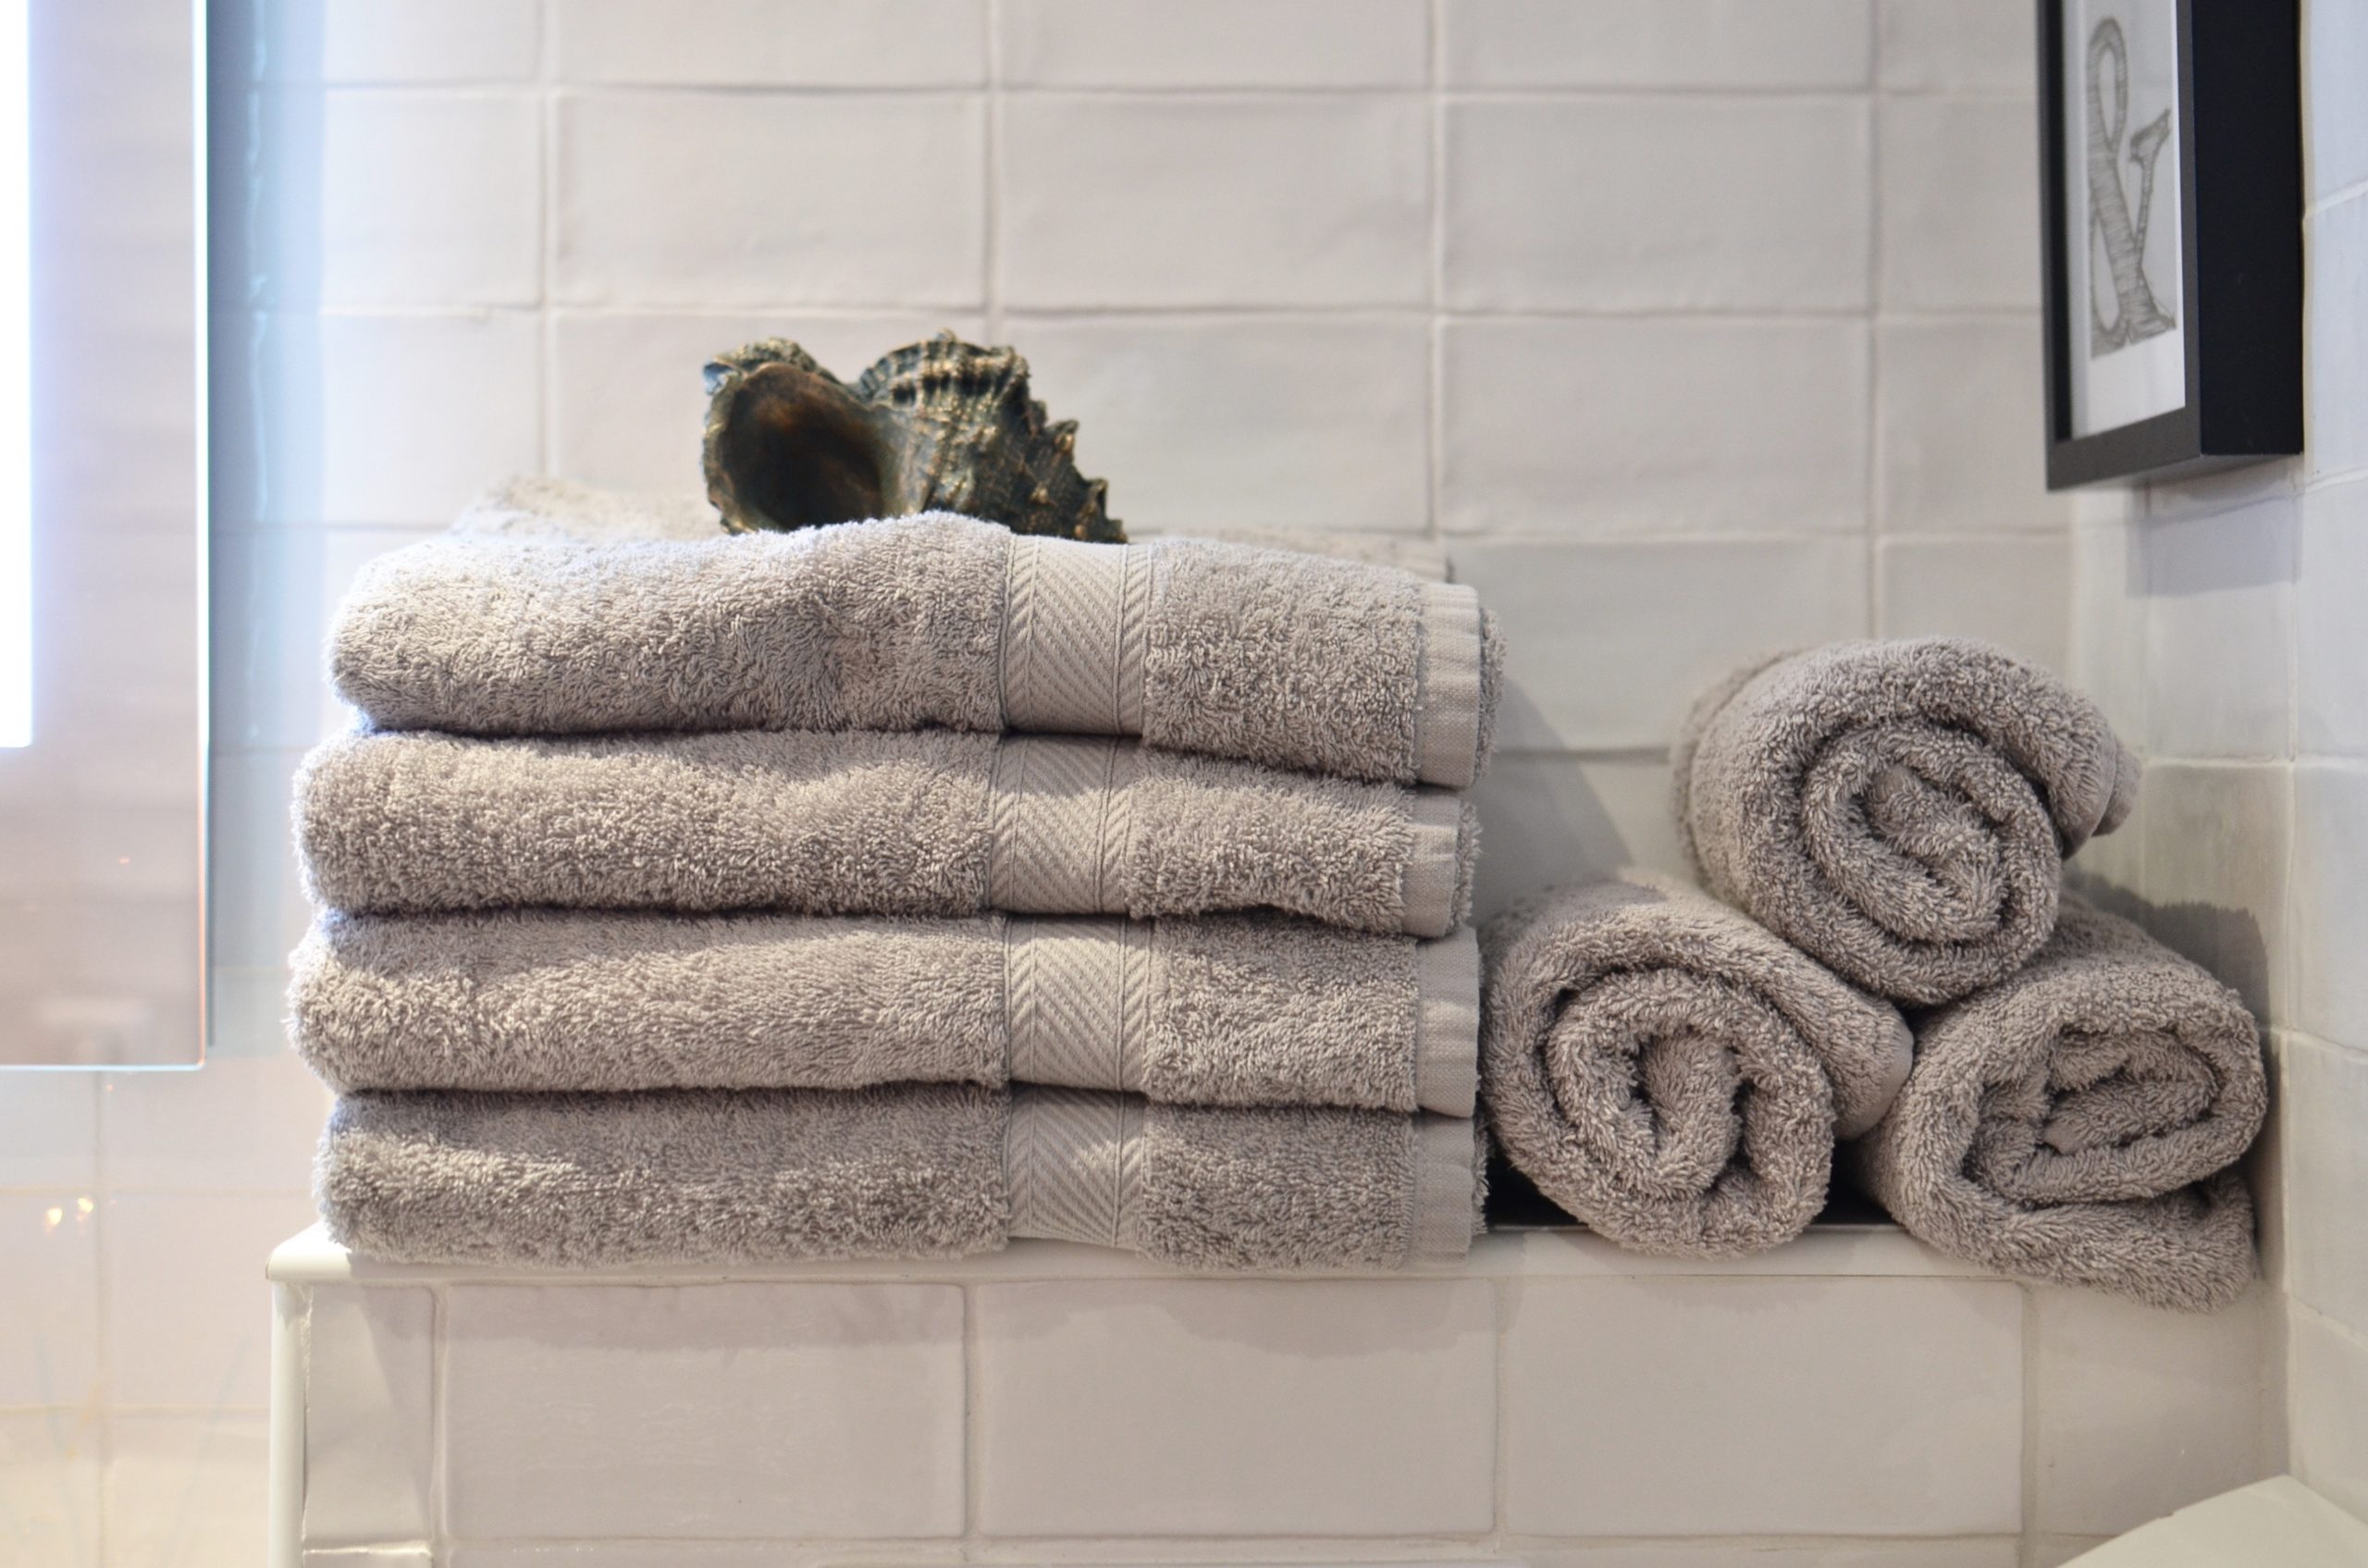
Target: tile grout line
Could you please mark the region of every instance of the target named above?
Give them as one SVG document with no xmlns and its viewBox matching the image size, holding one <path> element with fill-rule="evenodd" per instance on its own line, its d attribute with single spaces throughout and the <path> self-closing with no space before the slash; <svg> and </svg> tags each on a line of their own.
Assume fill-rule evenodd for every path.
<svg viewBox="0 0 2368 1568">
<path fill-rule="evenodd" d="M 1871 315 L 1889 325 L 2021 325 L 2035 319 L 2031 311 L 2004 307 L 1898 307 L 1872 313 L 1862 307 L 1813 305 L 1699 305 L 1655 301 L 1587 304 L 1434 305 L 1394 292 L 1326 302 L 1194 297 L 1151 302 L 1108 300 L 1010 307 L 1005 314 L 1021 320 L 1195 326 L 1299 319 L 1361 325 L 1415 324 L 1431 318 L 1506 325 L 1628 323 L 1659 326 L 1802 327 L 1866 325 Z M 979 298 L 893 297 L 818 299 L 763 295 L 723 302 L 666 296 L 640 301 L 560 300 L 555 290 L 549 302 L 525 299 L 411 301 L 335 300 L 301 311 L 250 306 L 217 312 L 218 315 L 265 322 L 279 317 L 310 320 L 477 322 L 534 316 L 614 318 L 733 318 L 755 315 L 795 315 L 818 320 L 863 322 L 883 315 L 924 315 L 981 309 Z M 2368 468 L 2337 469 L 2276 493 L 2292 494 L 2368 475 Z M 2197 509 L 2190 516 L 2238 509 L 2273 497 L 2257 496 Z"/>
<path fill-rule="evenodd" d="M 2022 1412 L 2019 1425 L 2021 1446 L 2017 1474 L 2023 1556 L 2027 1562 L 2035 1555 L 2039 1536 L 2040 1441 L 2042 1380 L 2039 1364 L 2040 1314 L 2036 1290 L 2029 1284 L 2018 1284 L 2019 1307 L 2018 1341 Z"/>
<path fill-rule="evenodd" d="M 1447 102 L 1443 92 L 1445 33 L 1444 0 L 1427 0 L 1425 71 L 1429 99 L 1430 164 L 1429 303 L 1426 338 L 1427 403 L 1425 408 L 1427 538 L 1444 541 L 1445 367 L 1447 205 Z"/>
<path fill-rule="evenodd" d="M 984 0 L 981 16 L 985 73 L 983 99 L 980 300 L 983 310 L 985 335 L 990 345 L 1003 342 L 1007 330 L 1003 304 L 1001 230 L 1005 216 L 1004 182 L 1005 150 L 1001 0 Z"/>
<path fill-rule="evenodd" d="M 982 1415 L 979 1395 L 979 1339 L 975 1284 L 965 1283 L 958 1287 L 962 1312 L 963 1425 L 963 1496 L 959 1553 L 964 1561 L 974 1561 L 983 1538 L 978 1522 L 980 1475 L 982 1465 L 980 1437 Z"/>
<path fill-rule="evenodd" d="M 1500 86 L 1442 82 L 1437 91 L 1449 101 L 1512 105 L 1558 105 L 1567 103 L 1741 102 L 1792 105 L 1844 103 L 1870 90 L 1868 79 L 1856 82 L 1802 86 L 1708 86 L 1684 83 Z M 1055 100 L 1242 103 L 1259 105 L 1292 101 L 1417 100 L 1430 91 L 1426 81 L 1410 80 L 1375 84 L 1301 83 L 1185 85 L 1143 82 L 1099 85 L 1010 82 L 1005 89 L 1017 97 Z M 586 98 L 681 98 L 931 101 L 977 93 L 977 82 L 950 80 L 930 83 L 581 80 L 572 85 Z M 530 78 L 450 83 L 344 80 L 312 84 L 347 93 L 499 97 L 535 85 Z M 2029 105 L 2031 93 L 2006 89 L 1893 87 L 1882 90 L 1893 98 L 1973 104 Z M 2322 201 L 2335 205 L 2368 188 L 2366 182 L 2331 193 Z"/>
<path fill-rule="evenodd" d="M 1847 543 L 1864 532 L 1858 525 L 1833 527 L 1802 525 L 1757 528 L 1723 525 L 1655 531 L 1644 525 L 1557 529 L 1548 525 L 1510 525 L 1488 529 L 1448 528 L 1439 537 L 1469 545 L 1513 545 L 1581 550 L 1652 549 L 1690 549 L 1708 548 Z M 442 533 L 450 525 L 411 520 L 338 519 L 323 521 L 262 521 L 229 524 L 218 531 L 223 538 L 245 541 L 291 539 L 376 533 L 402 535 L 407 542 Z M 1901 548 L 2045 543 L 2068 537 L 2068 531 L 2057 526 L 2024 530 L 1960 528 L 1906 531 L 1887 542 Z M 309 738 L 282 747 L 239 743 L 216 748 L 219 751 L 307 750 L 316 742 Z M 1391 538 L 1416 540 L 1426 537 L 1422 529 L 1377 528 L 1360 531 Z M 1284 531 L 1327 532 L 1326 524 L 1278 525 Z M 1150 533 L 1181 533 L 1180 527 L 1155 527 Z"/>
<path fill-rule="evenodd" d="M 107 1157 L 107 1094 L 111 1086 L 103 1074 L 92 1072 L 91 1078 L 93 1111 L 92 1190 L 92 1316 L 97 1350 L 94 1388 L 90 1396 L 96 1419 L 94 1442 L 98 1485 L 96 1512 L 92 1527 L 100 1564 L 108 1562 L 108 1499 L 114 1484 L 116 1413 L 113 1398 L 116 1359 L 114 1340 L 117 1328 L 110 1307 L 111 1262 L 108 1240 L 115 1228 L 110 1216 L 113 1201 Z"/>
<path fill-rule="evenodd" d="M 1883 553 L 1880 546 L 1886 530 L 1881 451 L 1883 423 L 1881 415 L 1882 379 L 1879 324 L 1881 317 L 1883 270 L 1881 261 L 1882 204 L 1881 111 L 1884 91 L 1881 80 L 1882 10 L 1878 5 L 1868 9 L 1868 73 L 1865 107 L 1868 138 L 1864 326 L 1867 399 L 1864 419 L 1865 451 L 1863 474 L 1865 541 L 1865 636 L 1871 637 L 1884 636 L 1887 605 L 1883 586 Z"/>
<path fill-rule="evenodd" d="M 442 1561 L 450 1543 L 449 1463 L 449 1295 L 452 1286 L 439 1283 L 430 1287 L 430 1371 L 428 1497 L 426 1500 L 426 1524 L 433 1562 Z"/>
<path fill-rule="evenodd" d="M 2269 1105 L 2276 1125 L 2275 1169 L 2279 1278 L 2266 1282 L 2277 1321 L 2264 1325 L 2262 1352 L 2257 1363 L 2260 1404 L 2256 1424 L 2264 1452 L 2275 1452 L 2286 1469 L 2293 1466 L 2293 1309 L 2297 1303 L 2291 1290 L 2294 1182 L 2288 1179 L 2288 1133 L 2292 1030 L 2286 1043 L 2274 1047 L 2272 1085 L 2278 1093 Z M 2294 497 L 2293 559 L 2285 623 L 2288 757 L 2283 769 L 2285 841 L 2278 908 L 2282 953 L 2278 954 L 2273 1002 L 2281 1012 L 2294 1013 L 2300 997 L 2302 943 L 2298 892 L 2298 846 L 2301 837 L 2300 773 L 2302 759 L 2300 726 L 2300 586 L 2306 564 L 2306 491 Z"/>
<path fill-rule="evenodd" d="M 558 370 L 558 314 L 552 307 L 557 283 L 561 128 L 560 97 L 556 85 L 557 19 L 549 0 L 537 0 L 537 86 L 541 131 L 539 266 L 539 290 L 536 307 L 538 324 L 538 460 L 542 473 L 553 474 L 560 446 L 560 379 Z"/>
<path fill-rule="evenodd" d="M 1497 1550 L 1501 1553 L 1511 1528 L 1508 1512 L 1508 1458 L 1511 1449 L 1508 1391 L 1510 1374 L 1505 1352 L 1513 1313 L 1518 1310 L 1519 1282 L 1491 1279 L 1491 1324 L 1495 1339 L 1492 1365 L 1492 1390 L 1495 1403 L 1492 1435 L 1494 1445 L 1491 1465 L 1492 1540 Z"/>
</svg>

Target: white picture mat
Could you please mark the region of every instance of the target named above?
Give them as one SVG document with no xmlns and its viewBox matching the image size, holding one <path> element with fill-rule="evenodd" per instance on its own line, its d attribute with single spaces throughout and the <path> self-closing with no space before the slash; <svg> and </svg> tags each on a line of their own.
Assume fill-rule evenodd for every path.
<svg viewBox="0 0 2368 1568">
<path fill-rule="evenodd" d="M 2064 149 L 2072 435 L 2078 437 L 2109 430 L 2180 408 L 2186 401 L 2186 354 L 2177 106 L 2177 0 L 2066 0 L 2064 41 Z M 2158 306 L 2175 325 L 2140 340 L 2096 352 L 2091 337 L 2092 313 L 2111 327 L 2120 320 L 2122 307 L 2110 271 L 2104 240 L 2091 210 L 2089 171 L 2090 42 L 2100 23 L 2110 18 L 2119 25 L 2128 68 L 2127 101 L 2114 151 L 2125 208 L 2134 224 L 2140 207 L 2143 173 L 2131 153 L 2132 138 L 2168 110 L 2172 132 L 2152 158 L 2153 179 L 2140 254 L 2141 271 Z M 2095 69 L 2108 137 L 2115 131 L 2112 65 L 2102 61 Z"/>
</svg>

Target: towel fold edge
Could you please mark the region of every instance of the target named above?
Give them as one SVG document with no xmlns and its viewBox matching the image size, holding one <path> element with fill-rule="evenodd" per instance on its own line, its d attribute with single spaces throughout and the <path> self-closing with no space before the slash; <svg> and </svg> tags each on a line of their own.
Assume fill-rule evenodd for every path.
<svg viewBox="0 0 2368 1568">
<path fill-rule="evenodd" d="M 1420 599 L 1420 635 L 1414 712 L 1414 772 L 1419 782 L 1453 789 L 1469 788 L 1476 780 L 1480 765 L 1483 688 L 1483 634 L 1477 591 L 1465 585 L 1425 583 Z"/>
<path fill-rule="evenodd" d="M 1468 928 L 1417 946 L 1415 1046 L 1415 1100 L 1420 1110 L 1468 1119 L 1475 1113 L 1479 1075 L 1478 1054 L 1481 962 L 1476 934 Z"/>
<path fill-rule="evenodd" d="M 1412 1204 L 1409 1262 L 1416 1266 L 1456 1264 L 1467 1257 L 1473 1237 L 1481 1227 L 1481 1133 L 1473 1120 L 1423 1115 L 1415 1118 L 1411 1131 L 1414 1142 Z"/>
<path fill-rule="evenodd" d="M 1449 792 L 1421 791 L 1415 795 L 1411 814 L 1412 839 L 1402 883 L 1402 931 L 1422 939 L 1446 936 L 1460 922 L 1466 892 L 1461 849 L 1467 825 L 1465 797 Z"/>
</svg>

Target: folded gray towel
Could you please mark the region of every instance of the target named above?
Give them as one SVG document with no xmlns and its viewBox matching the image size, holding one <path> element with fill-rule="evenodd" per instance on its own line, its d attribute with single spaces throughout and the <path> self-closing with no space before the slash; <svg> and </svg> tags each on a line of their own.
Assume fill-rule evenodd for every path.
<svg viewBox="0 0 2368 1568">
<path fill-rule="evenodd" d="M 1117 546 L 1021 536 L 970 519 L 937 514 L 771 534 L 586 545 L 536 524 L 544 511 L 598 512 L 590 531 L 614 537 L 635 502 L 543 481 L 481 503 L 473 529 L 379 556 L 359 576 L 332 632 L 330 667 L 339 692 L 377 725 L 496 735 L 752 728 L 909 730 L 926 726 L 1141 736 L 1155 746 L 1370 781 L 1468 787 L 1489 750 L 1501 652 L 1471 589 L 1357 562 L 1183 537 Z M 651 530 L 679 531 L 679 509 L 660 509 Z"/>
<path fill-rule="evenodd" d="M 1916 1067 L 1890 1113 L 1849 1152 L 1861 1181 L 1903 1227 L 1939 1250 L 2014 1274 L 2108 1290 L 2158 1305 L 2204 1310 L 2231 1301 L 2253 1276 L 2252 1209 L 2241 1176 L 2231 1168 L 2261 1128 L 2267 1096 L 2256 1023 L 2234 993 L 2129 923 L 2100 912 L 2067 892 L 2054 935 L 2038 959 L 2015 976 L 1921 1020 Z"/>
<path fill-rule="evenodd" d="M 992 916 L 937 920 L 756 916 L 695 918 L 544 909 L 438 916 L 325 916 L 293 957 L 292 1040 L 308 1064 L 336 1090 L 615 1091 L 678 1088 L 854 1089 L 897 1082 L 1030 1083 L 1140 1093 L 1162 1102 L 1216 1105 L 1319 1105 L 1470 1117 L 1474 1106 L 1479 957 L 1469 931 L 1431 943 L 1249 916 L 1158 922 Z"/>
<path fill-rule="evenodd" d="M 1933 637 L 1833 645 L 1743 669 L 1703 696 L 1685 722 L 1672 758 L 1679 829 L 1705 886 L 1853 982 L 1884 996 L 1924 1006 L 1950 1000 L 2005 977 L 2038 951 L 2054 926 L 2063 856 L 2123 821 L 2134 799 L 2140 767 L 2093 705 L 2051 675 L 1979 642 Z"/>
<path fill-rule="evenodd" d="M 1124 1248 L 1188 1268 L 1394 1267 L 1460 1260 L 1478 1223 L 1480 1143 L 1471 1121 L 1322 1108 L 1250 1109 L 1164 1106 L 1127 1095 L 925 1085 L 846 1092 L 756 1091 L 586 1094 L 364 1093 L 340 1099 L 325 1135 L 315 1173 L 316 1196 L 335 1239 L 357 1251 L 397 1261 L 580 1267 L 654 1263 L 745 1265 L 814 1259 L 943 1256 L 994 1250 L 1010 1238 L 1051 1238 Z"/>
<path fill-rule="evenodd" d="M 316 748 L 297 782 L 297 836 L 316 902 L 349 913 L 416 912 L 531 906 L 712 911 L 751 907 L 815 914 L 964 915 L 984 911 L 1155 917 L 1273 909 L 1352 929 L 1434 937 L 1455 928 L 1467 910 L 1476 826 L 1462 796 L 1275 771 L 1098 738 L 788 731 L 549 739 L 468 739 L 430 733 L 354 733 Z"/>
<path fill-rule="evenodd" d="M 1910 1032 L 1893 1007 L 1858 993 L 1741 914 L 1692 890 L 1636 873 L 1550 895 L 1500 916 L 1486 931 L 1482 1095 L 1499 1145 L 1538 1189 L 1592 1228 L 1639 1252 L 1726 1257 L 1772 1247 L 1799 1234 L 1825 1201 L 1835 1137 L 1861 1133 L 1881 1116 L 1909 1071 Z"/>
</svg>

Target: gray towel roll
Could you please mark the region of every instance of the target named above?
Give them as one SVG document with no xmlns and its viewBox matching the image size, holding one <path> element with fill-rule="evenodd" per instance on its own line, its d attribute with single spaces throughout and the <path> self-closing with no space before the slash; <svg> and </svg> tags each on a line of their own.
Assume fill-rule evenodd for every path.
<svg viewBox="0 0 2368 1568">
<path fill-rule="evenodd" d="M 644 1264 L 756 1265 L 804 1260 L 947 1256 L 994 1250 L 1014 1237 L 1051 1238 L 1121 1247 L 1189 1269 L 1398 1268 L 1462 1258 L 1477 1224 L 1481 1165 L 1472 1122 L 1322 1108 L 1246 1109 L 1163 1106 L 1127 1095 L 907 1085 L 847 1093 L 773 1091 L 596 1094 L 363 1093 L 340 1098 L 321 1144 L 314 1187 L 333 1238 L 356 1251 L 394 1261 L 598 1268 Z"/>
<path fill-rule="evenodd" d="M 1476 1078 L 1478 946 L 1469 931 L 1432 943 L 1255 917 L 1166 921 L 988 916 L 942 920 L 777 916 L 688 917 L 536 909 L 434 916 L 324 916 L 294 956 L 290 1002 L 295 1047 L 334 1090 L 625 1091 L 678 1088 L 854 1089 L 897 1082 L 1032 1083 L 1139 1093 L 1164 1103 L 1328 1105 L 1472 1116 Z"/>
<path fill-rule="evenodd" d="M 1638 872 L 1548 895 L 1493 920 L 1486 931 L 1482 1096 L 1499 1145 L 1545 1194 L 1594 1229 L 1635 1251 L 1690 1256 L 1732 1256 L 1770 1248 L 1800 1234 L 1826 1199 L 1835 1136 L 1853 1136 L 1876 1123 L 1908 1074 L 1910 1033 L 1893 1007 L 1860 994 L 1738 912 L 1687 888 Z"/>
<path fill-rule="evenodd" d="M 627 540 L 617 521 L 634 503 L 548 481 L 525 481 L 478 509 L 495 524 L 393 551 L 364 567 L 332 629 L 330 667 L 339 693 L 378 726 L 501 735 L 752 728 L 910 730 L 925 726 L 1140 736 L 1161 747 L 1375 782 L 1470 786 L 1490 749 L 1501 651 L 1472 589 L 1363 562 L 1186 537 L 1116 546 L 1020 536 L 972 519 L 935 514 L 764 535 Z M 533 523 L 536 512 L 586 510 L 610 543 L 585 543 Z M 649 532 L 678 531 L 680 519 L 662 507 Z"/>
<path fill-rule="evenodd" d="M 2040 957 L 2017 974 L 1920 1021 L 1916 1068 L 1886 1117 L 1849 1152 L 1861 1183 L 1908 1230 L 1939 1250 L 2013 1274 L 2115 1291 L 2156 1305 L 2202 1311 L 2232 1301 L 2254 1275 L 2253 1209 L 2236 1163 L 2261 1129 L 2267 1093 L 2256 1023 L 2235 993 L 2133 926 L 2066 894 L 2055 933 Z"/>
<path fill-rule="evenodd" d="M 1990 646 L 1959 638 L 1929 638 L 1835 644 L 1743 669 L 1702 696 L 1685 722 L 1672 757 L 1679 828 L 1704 885 L 1854 982 L 1884 996 L 1920 1006 L 1949 1001 L 2011 974 L 2049 938 L 2064 857 L 2122 821 L 2134 800 L 2140 767 L 2093 705 L 2055 678 Z"/>
<path fill-rule="evenodd" d="M 316 901 L 351 913 L 408 913 L 524 906 L 942 916 L 980 913 L 1123 914 L 1137 919 L 1271 909 L 1350 929 L 1435 938 L 1458 926 L 1468 908 L 1476 826 L 1463 796 L 1276 771 L 1109 740 L 933 733 L 748 732 L 554 739 L 471 739 L 422 732 L 354 734 L 327 742 L 309 758 L 296 787 L 298 843 Z"/>
</svg>

